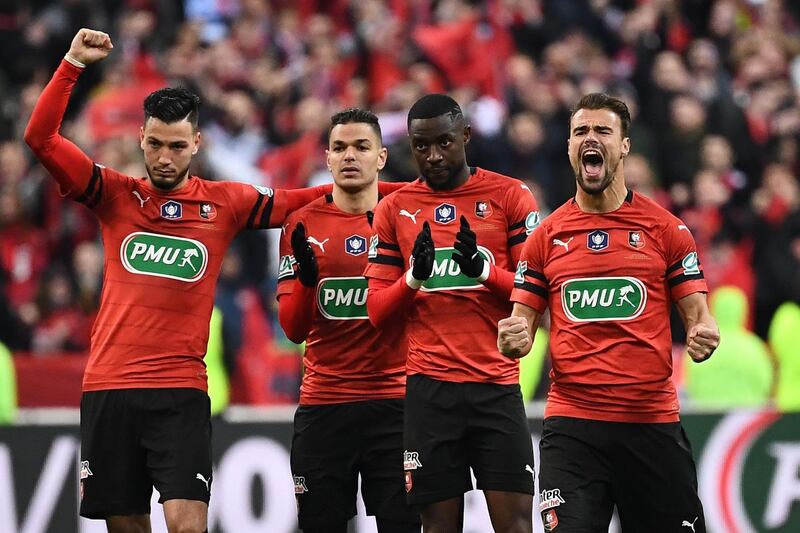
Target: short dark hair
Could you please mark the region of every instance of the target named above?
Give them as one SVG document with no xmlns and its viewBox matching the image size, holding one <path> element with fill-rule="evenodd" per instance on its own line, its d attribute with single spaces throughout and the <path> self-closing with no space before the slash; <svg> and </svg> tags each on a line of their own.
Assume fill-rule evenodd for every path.
<svg viewBox="0 0 800 533">
<path fill-rule="evenodd" d="M 407 126 L 410 126 L 411 121 L 415 119 L 424 119 L 433 118 L 447 114 L 454 120 L 464 115 L 459 105 L 454 99 L 447 95 L 435 93 L 423 96 L 413 104 L 408 113 L 407 122 Z"/>
<path fill-rule="evenodd" d="M 382 134 L 378 118 L 375 114 L 368 110 L 357 108 L 349 108 L 342 111 L 338 112 L 331 116 L 330 125 L 328 132 L 328 137 L 330 140 L 330 134 L 335 126 L 340 125 L 354 123 L 366 123 L 373 129 L 382 145 Z"/>
<path fill-rule="evenodd" d="M 144 110 L 145 122 L 152 117 L 156 118 L 168 124 L 184 120 L 188 120 L 196 131 L 198 125 L 200 97 L 188 89 L 181 87 L 174 88 L 168 87 L 154 91 L 144 99 Z"/>
<path fill-rule="evenodd" d="M 604 93 L 590 93 L 583 96 L 570 113 L 569 122 L 571 131 L 571 121 L 574 115 L 581 109 L 588 109 L 592 110 L 599 109 L 607 109 L 613 112 L 620 118 L 623 138 L 627 136 L 628 130 L 631 123 L 631 118 L 629 110 L 626 104 L 620 99 L 608 95 Z"/>
</svg>

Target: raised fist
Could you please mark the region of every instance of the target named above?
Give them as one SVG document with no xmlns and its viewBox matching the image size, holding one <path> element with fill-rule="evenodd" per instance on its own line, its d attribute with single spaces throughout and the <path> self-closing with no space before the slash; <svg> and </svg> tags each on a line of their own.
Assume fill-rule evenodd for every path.
<svg viewBox="0 0 800 533">
<path fill-rule="evenodd" d="M 72 58 L 86 65 L 94 63 L 107 57 L 113 47 L 109 34 L 100 31 L 83 28 L 81 28 L 72 40 L 68 55 Z"/>
</svg>

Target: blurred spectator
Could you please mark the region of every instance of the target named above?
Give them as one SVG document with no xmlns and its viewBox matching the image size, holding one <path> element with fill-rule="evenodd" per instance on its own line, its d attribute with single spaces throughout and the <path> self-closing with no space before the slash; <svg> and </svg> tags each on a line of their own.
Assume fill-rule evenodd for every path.
<svg viewBox="0 0 800 533">
<path fill-rule="evenodd" d="M 460 101 L 474 130 L 469 157 L 483 166 L 524 179 L 539 198 L 543 213 L 557 207 L 574 193 L 574 179 L 564 151 L 570 108 L 584 92 L 602 90 L 620 96 L 630 106 L 632 151 L 625 164 L 630 186 L 685 215 L 701 247 L 701 256 L 710 286 L 733 283 L 752 299 L 756 331 L 763 336 L 778 304 L 798 298 L 798 180 L 800 161 L 800 2 L 780 0 L 655 1 L 459 0 L 407 2 L 389 0 L 285 2 L 276 0 L 115 2 L 13 0 L 0 5 L 0 88 L 0 326 L 0 337 L 16 350 L 30 345 L 27 325 L 37 328 L 38 309 L 34 302 L 49 263 L 73 264 L 76 302 L 90 323 L 101 280 L 96 225 L 86 208 L 64 199 L 17 141 L 46 79 L 61 58 L 76 27 L 90 25 L 106 28 L 117 44 L 110 63 L 82 74 L 62 128 L 98 162 L 137 176 L 144 173 L 138 146 L 142 96 L 165 83 L 186 85 L 202 95 L 201 130 L 207 147 L 193 172 L 215 179 L 232 179 L 278 187 L 297 187 L 328 179 L 323 150 L 327 119 L 333 111 L 350 106 L 368 107 L 378 114 L 390 156 L 381 178 L 404 182 L 416 178 L 406 134 L 406 114 L 411 104 L 425 92 L 449 92 Z M 264 239 L 258 234 L 241 246 L 239 270 L 225 299 L 255 286 L 264 299 L 268 256 Z M 225 325 L 237 320 L 234 305 L 222 311 Z"/>
<path fill-rule="evenodd" d="M 710 309 L 719 325 L 721 342 L 713 357 L 701 364 L 694 364 L 688 356 L 684 357 L 684 369 L 686 393 L 693 405 L 710 408 L 764 407 L 768 405 L 773 386 L 773 365 L 766 343 L 746 328 L 745 321 L 748 314 L 747 298 L 741 290 L 733 287 L 721 287 L 711 292 Z"/>
<path fill-rule="evenodd" d="M 36 302 L 38 319 L 33 329 L 31 351 L 38 354 L 45 354 L 55 352 L 78 352 L 82 354 L 88 349 L 91 329 L 91 322 L 81 308 L 77 299 L 75 282 L 64 268 L 56 266 L 50 269 L 42 280 Z"/>
</svg>

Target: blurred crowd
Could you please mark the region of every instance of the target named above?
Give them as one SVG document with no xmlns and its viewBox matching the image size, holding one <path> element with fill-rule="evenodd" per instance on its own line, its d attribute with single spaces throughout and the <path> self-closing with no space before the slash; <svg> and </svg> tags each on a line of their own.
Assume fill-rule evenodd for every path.
<svg viewBox="0 0 800 533">
<path fill-rule="evenodd" d="M 574 194 L 574 179 L 566 155 L 569 110 L 584 92 L 605 91 L 625 99 L 632 112 L 632 154 L 624 163 L 629 187 L 650 196 L 682 218 L 693 232 L 710 287 L 737 286 L 746 297 L 745 324 L 763 338 L 779 304 L 800 298 L 800 2 L 779 0 L 6 0 L 0 7 L 0 338 L 11 349 L 44 353 L 85 350 L 102 283 L 102 255 L 95 221 L 86 209 L 64 199 L 20 139 L 33 105 L 79 27 L 102 29 L 111 35 L 116 47 L 107 61 L 87 69 L 76 87 L 62 131 L 100 163 L 137 176 L 144 172 L 138 141 L 142 100 L 150 91 L 165 85 L 185 85 L 200 94 L 203 146 L 192 173 L 208 178 L 291 188 L 329 181 L 323 153 L 329 115 L 351 105 L 371 109 L 379 115 L 390 157 L 381 179 L 404 182 L 416 177 L 406 137 L 406 111 L 417 98 L 428 92 L 448 92 L 462 105 L 475 134 L 467 149 L 470 163 L 526 180 L 546 215 Z M 228 318 L 226 334 L 236 348 L 237 293 L 246 288 L 257 288 L 268 313 L 271 307 L 270 256 L 277 253 L 259 233 L 235 241 L 221 277 L 218 304 Z"/>
</svg>

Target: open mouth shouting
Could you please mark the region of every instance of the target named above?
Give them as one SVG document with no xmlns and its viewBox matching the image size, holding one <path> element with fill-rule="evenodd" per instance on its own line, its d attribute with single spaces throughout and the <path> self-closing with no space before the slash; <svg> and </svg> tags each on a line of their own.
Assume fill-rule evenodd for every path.
<svg viewBox="0 0 800 533">
<path fill-rule="evenodd" d="M 604 156 L 599 147 L 591 146 L 584 148 L 581 154 L 581 165 L 585 176 L 589 178 L 597 178 L 601 176 L 604 164 Z"/>
</svg>

